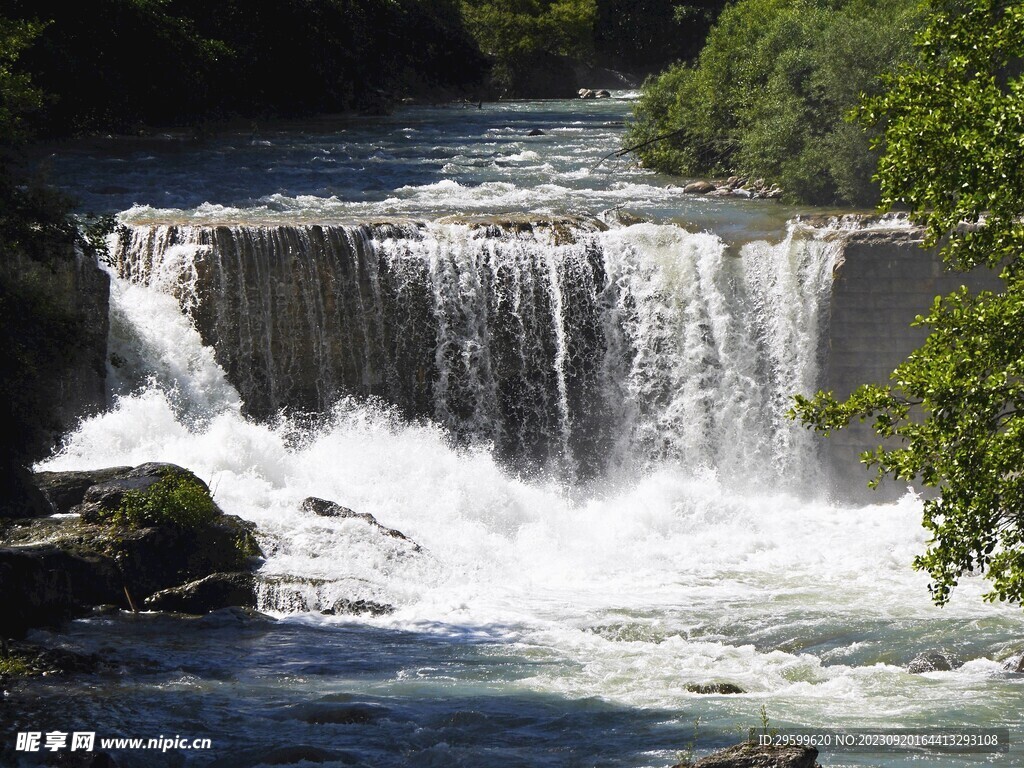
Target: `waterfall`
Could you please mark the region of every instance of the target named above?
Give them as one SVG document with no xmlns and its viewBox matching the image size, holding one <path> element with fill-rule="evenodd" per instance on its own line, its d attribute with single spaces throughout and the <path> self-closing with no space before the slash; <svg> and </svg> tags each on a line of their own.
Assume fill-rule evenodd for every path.
<svg viewBox="0 0 1024 768">
<path fill-rule="evenodd" d="M 408 418 L 436 421 L 458 442 L 492 445 L 498 457 L 522 470 L 544 470 L 577 479 L 618 469 L 629 472 L 666 461 L 752 480 L 815 474 L 813 451 L 803 432 L 785 417 L 791 394 L 815 390 L 832 273 L 841 246 L 793 223 L 781 243 L 754 242 L 735 249 L 710 233 L 692 233 L 672 225 L 641 224 L 608 230 L 592 221 L 562 220 L 532 223 L 508 221 L 285 226 L 164 224 L 127 227 L 114 248 L 120 277 L 172 294 L 238 390 L 247 413 L 263 418 L 279 412 L 322 413 L 343 397 L 380 399 Z"/>
</svg>

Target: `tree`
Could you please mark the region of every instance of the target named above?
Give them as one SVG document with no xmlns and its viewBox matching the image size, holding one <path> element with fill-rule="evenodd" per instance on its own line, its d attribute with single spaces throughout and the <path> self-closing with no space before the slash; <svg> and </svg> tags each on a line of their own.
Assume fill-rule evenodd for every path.
<svg viewBox="0 0 1024 768">
<path fill-rule="evenodd" d="M 852 419 L 872 419 L 875 432 L 891 444 L 865 453 L 861 460 L 878 470 L 874 485 L 884 476 L 917 481 L 940 492 L 924 504 L 924 526 L 931 535 L 926 552 L 915 559 L 914 567 L 930 574 L 933 600 L 944 605 L 961 576 L 980 571 L 993 583 L 985 599 L 1024 602 L 1024 259 L 1024 87 L 1020 68 L 1024 53 L 1024 5 L 1008 0 L 934 0 L 929 22 L 917 39 L 917 62 L 888 79 L 886 93 L 866 100 L 860 112 L 866 124 L 880 127 L 885 149 L 878 171 L 884 206 L 906 205 L 912 221 L 924 227 L 928 246 L 939 246 L 949 267 L 961 270 L 983 267 L 1000 270 L 1003 290 L 973 294 L 964 289 L 936 299 L 929 314 L 916 320 L 931 331 L 925 342 L 894 371 L 887 386 L 862 386 L 843 402 L 821 391 L 812 399 L 797 396 L 792 415 L 824 435 L 848 425 Z"/>
<path fill-rule="evenodd" d="M 724 9 L 695 65 L 678 64 L 645 84 L 626 138 L 627 145 L 635 145 L 672 132 L 672 139 L 648 144 L 638 153 L 644 164 L 657 170 L 686 176 L 736 173 L 781 184 L 790 199 L 819 204 L 870 204 L 877 201 L 877 190 L 870 180 L 876 160 L 863 133 L 844 119 L 859 102 L 861 92 L 878 93 L 878 77 L 913 55 L 912 40 L 919 23 L 918 0 L 742 0 Z"/>
</svg>

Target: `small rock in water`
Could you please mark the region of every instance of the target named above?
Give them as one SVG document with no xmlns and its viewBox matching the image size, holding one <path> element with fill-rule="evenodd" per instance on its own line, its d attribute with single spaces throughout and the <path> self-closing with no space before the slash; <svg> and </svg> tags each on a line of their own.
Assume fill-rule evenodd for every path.
<svg viewBox="0 0 1024 768">
<path fill-rule="evenodd" d="M 1002 668 L 1006 671 L 1017 673 L 1024 673 L 1024 653 L 1019 653 L 1004 661 Z"/>
<path fill-rule="evenodd" d="M 686 690 L 692 693 L 701 694 L 719 694 L 724 695 L 745 693 L 746 691 L 739 686 L 732 683 L 714 683 L 702 684 L 690 683 L 685 686 Z"/>
<path fill-rule="evenodd" d="M 798 746 L 762 746 L 755 742 L 745 742 L 738 745 L 719 751 L 693 762 L 680 763 L 673 768 L 820 768 L 816 762 L 818 752 L 814 747 Z"/>
<path fill-rule="evenodd" d="M 716 188 L 714 184 L 705 180 L 699 180 L 686 185 L 683 189 L 684 193 L 697 194 L 706 194 L 715 190 Z"/>
<path fill-rule="evenodd" d="M 937 671 L 950 671 L 961 667 L 962 663 L 955 655 L 936 650 L 932 650 L 918 654 L 909 664 L 907 668 L 908 672 L 915 674 Z"/>
<path fill-rule="evenodd" d="M 533 129 L 526 135 L 531 136 L 541 136 L 546 135 L 544 131 L 540 129 Z"/>
<path fill-rule="evenodd" d="M 325 615 L 336 615 L 343 614 L 360 615 L 381 616 L 394 613 L 395 609 L 393 606 L 363 599 L 352 600 L 342 599 L 335 602 L 332 607 L 320 611 Z"/>
</svg>

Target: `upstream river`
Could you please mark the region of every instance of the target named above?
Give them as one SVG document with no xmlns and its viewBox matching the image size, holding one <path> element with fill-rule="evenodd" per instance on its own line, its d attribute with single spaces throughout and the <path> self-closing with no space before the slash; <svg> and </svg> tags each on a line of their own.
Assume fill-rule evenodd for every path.
<svg viewBox="0 0 1024 768">
<path fill-rule="evenodd" d="M 911 561 L 925 547 L 918 497 L 865 506 L 829 493 L 818 439 L 785 419 L 789 394 L 816 389 L 839 229 L 795 222 L 801 212 L 770 201 L 684 195 L 680 180 L 654 174 L 612 154 L 620 145 L 632 94 L 607 100 L 402 109 L 392 116 L 253 126 L 212 136 L 93 140 L 53 147 L 44 162 L 51 177 L 78 197 L 84 210 L 119 214 L 112 294 L 112 407 L 81 425 L 40 469 L 65 470 L 168 460 L 188 467 L 209 482 L 222 509 L 257 523 L 264 552 L 260 618 L 121 615 L 80 620 L 48 641 L 102 654 L 122 672 L 30 681 L 8 693 L 18 730 L 90 730 L 101 736 L 210 738 L 210 751 L 113 751 L 124 766 L 667 766 L 736 742 L 751 729 L 923 729 L 1008 728 L 1010 753 L 945 754 L 932 750 L 822 751 L 823 766 L 1016 765 L 1024 763 L 1024 677 L 1003 670 L 1005 659 L 1024 650 L 1020 609 L 983 602 L 984 581 L 965 577 L 948 607 L 936 609 Z M 320 518 L 300 510 L 307 495 L 331 499 L 401 531 L 423 548 L 378 533 L 359 519 Z M 943 650 L 964 662 L 954 670 L 910 674 L 907 663 L 929 650 Z M 212 302 L 222 333 L 216 349 L 203 345 L 194 308 Z M 288 383 L 309 378 L 316 418 L 297 417 Z M 333 611 L 360 600 L 394 609 L 380 616 Z M 695 687 L 727 682 L 742 693 L 699 693 Z M 357 312 L 342 300 L 357 288 L 369 302 Z M 231 287 L 241 274 L 247 310 L 241 314 Z M 558 227 L 515 227 L 508 222 L 553 220 Z M 273 360 L 251 352 L 272 338 Z M 287 273 L 307 269 L 292 295 Z M 319 353 L 288 356 L 307 343 Z"/>
</svg>

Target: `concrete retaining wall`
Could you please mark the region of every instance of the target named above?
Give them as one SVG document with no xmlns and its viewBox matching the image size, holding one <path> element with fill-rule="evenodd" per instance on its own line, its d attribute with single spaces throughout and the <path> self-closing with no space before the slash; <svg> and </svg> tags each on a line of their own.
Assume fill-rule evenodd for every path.
<svg viewBox="0 0 1024 768">
<path fill-rule="evenodd" d="M 827 355 L 822 388 L 845 398 L 862 383 L 888 383 L 890 372 L 924 341 L 926 329 L 910 327 L 916 316 L 927 313 L 937 295 L 946 294 L 966 284 L 971 290 L 1000 289 L 1001 281 L 988 269 L 966 274 L 947 271 L 936 251 L 921 249 L 921 231 L 903 227 L 879 231 L 867 230 L 850 233 L 842 262 L 836 269 L 832 296 Z M 880 444 L 867 422 L 859 423 L 823 439 L 823 449 L 828 455 L 836 498 L 859 502 L 881 501 L 902 495 L 907 485 L 888 481 L 874 493 L 865 486 L 874 475 L 858 459 L 859 454 Z"/>
</svg>

